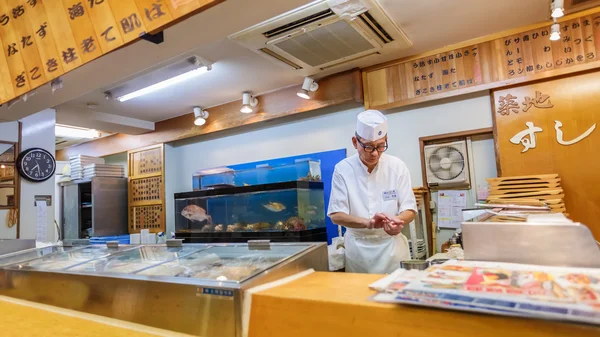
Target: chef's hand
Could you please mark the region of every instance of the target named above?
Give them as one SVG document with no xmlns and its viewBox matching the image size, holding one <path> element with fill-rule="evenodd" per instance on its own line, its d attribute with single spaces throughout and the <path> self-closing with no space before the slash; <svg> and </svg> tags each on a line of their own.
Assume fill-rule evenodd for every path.
<svg viewBox="0 0 600 337">
<path fill-rule="evenodd" d="M 391 221 L 386 221 L 383 228 L 387 234 L 391 236 L 395 236 L 401 233 L 402 228 L 403 230 L 404 221 L 397 218 L 392 218 Z"/>
<path fill-rule="evenodd" d="M 386 221 L 387 222 L 392 220 L 386 215 L 387 214 L 382 213 L 376 213 L 370 221 L 370 229 L 375 228 L 383 228 Z"/>
</svg>

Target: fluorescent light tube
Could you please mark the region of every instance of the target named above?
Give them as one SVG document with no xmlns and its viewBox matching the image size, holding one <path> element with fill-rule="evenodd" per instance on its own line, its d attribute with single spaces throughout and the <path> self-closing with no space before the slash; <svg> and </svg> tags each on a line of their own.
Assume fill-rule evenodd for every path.
<svg viewBox="0 0 600 337">
<path fill-rule="evenodd" d="M 76 138 L 86 138 L 88 139 L 97 138 L 100 136 L 98 131 L 80 128 L 76 128 L 57 125 L 55 127 L 55 136 L 59 137 Z"/>
<path fill-rule="evenodd" d="M 117 98 L 120 102 L 124 102 L 131 99 L 154 92 L 163 89 L 172 85 L 177 84 L 205 73 L 209 70 L 207 66 L 203 66 L 174 77 L 163 81 L 142 89 L 136 91 L 122 96 Z"/>
</svg>

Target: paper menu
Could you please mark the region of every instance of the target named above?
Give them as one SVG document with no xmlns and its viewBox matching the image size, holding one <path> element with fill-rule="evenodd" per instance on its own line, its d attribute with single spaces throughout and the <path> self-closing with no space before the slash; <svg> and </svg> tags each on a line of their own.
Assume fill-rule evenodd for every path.
<svg viewBox="0 0 600 337">
<path fill-rule="evenodd" d="M 46 235 L 47 227 L 47 205 L 46 201 L 42 201 L 38 200 L 36 203 L 36 242 L 47 242 L 47 233 Z"/>
<path fill-rule="evenodd" d="M 460 228 L 461 224 L 463 220 L 462 211 L 466 207 L 467 201 L 466 197 L 467 195 L 466 191 L 444 190 L 440 190 L 438 193 L 438 226 L 444 228 Z"/>
</svg>

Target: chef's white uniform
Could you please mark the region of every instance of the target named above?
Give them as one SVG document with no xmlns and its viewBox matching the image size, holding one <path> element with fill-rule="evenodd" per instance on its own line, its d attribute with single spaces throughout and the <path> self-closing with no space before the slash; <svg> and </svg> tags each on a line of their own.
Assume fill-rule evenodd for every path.
<svg viewBox="0 0 600 337">
<path fill-rule="evenodd" d="M 397 158 L 383 153 L 378 164 L 370 174 L 367 168 L 360 160 L 358 154 L 345 159 L 336 165 L 332 181 L 332 188 L 328 210 L 328 215 L 339 212 L 363 218 L 372 218 L 377 212 L 382 212 L 394 217 L 407 209 L 417 211 L 416 202 L 411 186 L 409 172 L 404 162 Z M 390 273 L 400 267 L 400 261 L 410 259 L 407 237 L 403 235 L 391 236 L 382 229 L 363 229 L 347 228 L 345 237 L 346 271 L 361 273 Z"/>
</svg>

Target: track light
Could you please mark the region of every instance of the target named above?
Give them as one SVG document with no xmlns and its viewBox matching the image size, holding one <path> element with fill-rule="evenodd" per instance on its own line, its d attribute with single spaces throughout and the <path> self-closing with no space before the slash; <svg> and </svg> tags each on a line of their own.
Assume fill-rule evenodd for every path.
<svg viewBox="0 0 600 337">
<path fill-rule="evenodd" d="M 241 110 L 239 110 L 243 113 L 252 113 L 253 111 L 253 107 L 256 107 L 258 104 L 258 99 L 248 93 L 243 93 L 242 106 Z"/>
<path fill-rule="evenodd" d="M 564 16 L 564 0 L 552 0 L 551 7 L 551 16 L 554 18 L 559 18 Z"/>
<path fill-rule="evenodd" d="M 319 87 L 318 83 L 313 80 L 313 79 L 309 77 L 305 77 L 302 87 L 297 93 L 298 96 L 304 99 L 310 99 L 309 92 L 313 92 L 317 91 Z"/>
<path fill-rule="evenodd" d="M 203 110 L 199 107 L 194 107 L 193 109 L 195 117 L 194 123 L 196 126 L 200 126 L 205 124 L 206 122 L 207 117 L 208 119 L 209 114 L 207 111 Z"/>
<path fill-rule="evenodd" d="M 555 41 L 560 40 L 560 24 L 555 21 L 555 22 L 551 27 L 551 34 L 549 39 L 552 41 Z"/>
</svg>

